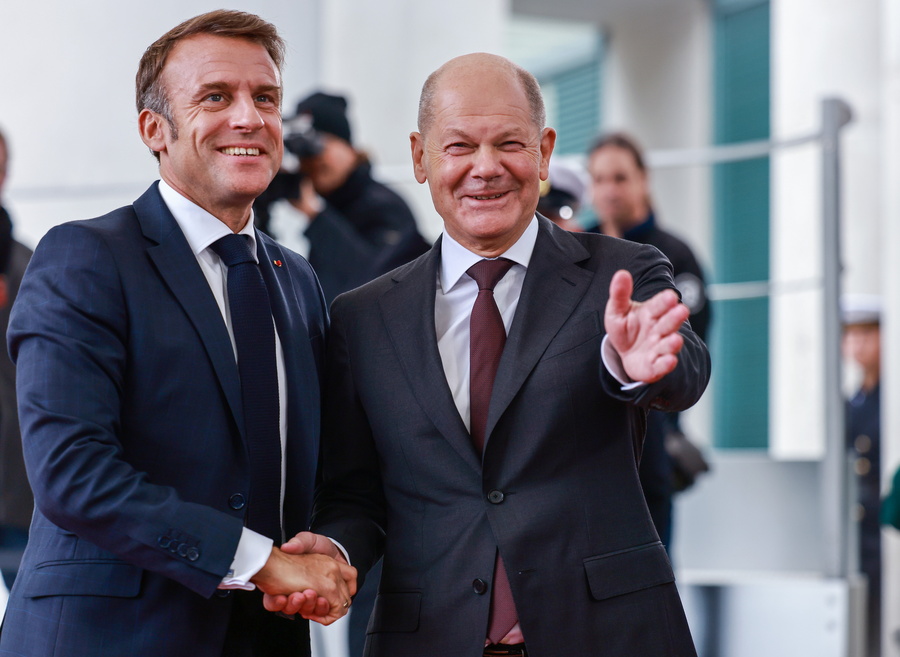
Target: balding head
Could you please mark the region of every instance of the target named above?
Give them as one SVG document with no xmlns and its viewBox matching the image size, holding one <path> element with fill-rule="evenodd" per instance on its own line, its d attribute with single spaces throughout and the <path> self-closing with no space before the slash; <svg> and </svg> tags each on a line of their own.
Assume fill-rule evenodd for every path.
<svg viewBox="0 0 900 657">
<path fill-rule="evenodd" d="M 417 124 L 419 132 L 424 135 L 433 122 L 434 116 L 434 101 L 439 91 L 445 86 L 478 82 L 486 83 L 490 80 L 516 79 L 525 95 L 533 123 L 539 131 L 544 128 L 546 121 L 546 112 L 539 84 L 532 74 L 504 57 L 486 53 L 472 53 L 452 59 L 433 72 L 426 80 L 423 86 L 419 103 Z"/>
</svg>

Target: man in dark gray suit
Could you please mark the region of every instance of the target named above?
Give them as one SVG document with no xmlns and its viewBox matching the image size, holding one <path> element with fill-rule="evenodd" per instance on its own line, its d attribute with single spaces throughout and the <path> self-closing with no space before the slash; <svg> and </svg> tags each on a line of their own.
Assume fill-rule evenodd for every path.
<svg viewBox="0 0 900 657">
<path fill-rule="evenodd" d="M 688 310 L 679 301 L 668 261 L 654 248 L 604 236 L 568 233 L 536 213 L 540 180 L 546 178 L 556 132 L 544 126 L 544 108 L 537 82 L 530 74 L 501 57 L 477 53 L 451 60 L 429 78 L 422 91 L 418 130 L 410 136 L 416 180 L 429 183 L 435 206 L 444 221 L 444 235 L 428 254 L 334 301 L 328 349 L 321 477 L 312 529 L 341 543 L 361 573 L 383 552 L 383 575 L 369 629 L 366 655 L 381 657 L 509 655 L 694 656 L 695 652 L 668 559 L 644 503 L 637 472 L 647 409 L 683 410 L 700 398 L 710 376 L 708 352 L 687 323 Z M 304 533 L 283 549 L 332 548 L 320 536 Z M 292 598 L 270 597 L 267 606 L 292 611 Z M 482 280 L 482 269 L 497 268 L 502 276 L 496 284 Z M 485 385 L 486 361 L 497 365 L 492 385 Z M 486 346 L 496 340 L 496 322 L 502 335 L 494 357 Z"/>
</svg>

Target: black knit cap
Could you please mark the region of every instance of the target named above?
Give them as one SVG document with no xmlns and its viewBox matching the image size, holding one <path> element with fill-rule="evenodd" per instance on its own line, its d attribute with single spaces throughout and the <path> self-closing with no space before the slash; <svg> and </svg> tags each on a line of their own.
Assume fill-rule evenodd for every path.
<svg viewBox="0 0 900 657">
<path fill-rule="evenodd" d="M 296 110 L 296 115 L 309 114 L 312 119 L 312 127 L 318 132 L 323 132 L 331 134 L 351 143 L 351 129 L 346 115 L 347 101 L 345 97 L 337 95 L 333 95 L 322 92 L 315 92 L 298 103 Z"/>
</svg>

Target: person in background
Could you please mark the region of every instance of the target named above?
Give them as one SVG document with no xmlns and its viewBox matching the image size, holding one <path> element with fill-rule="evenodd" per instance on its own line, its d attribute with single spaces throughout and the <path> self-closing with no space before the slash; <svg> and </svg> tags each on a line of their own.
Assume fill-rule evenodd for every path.
<svg viewBox="0 0 900 657">
<path fill-rule="evenodd" d="M 287 150 L 299 159 L 299 176 L 288 177 L 289 184 L 299 185 L 299 192 L 286 194 L 290 203 L 304 214 L 308 222 L 303 234 L 309 243 L 309 260 L 317 274 L 328 304 L 340 293 L 358 286 L 424 253 L 429 246 L 419 233 L 411 209 L 398 194 L 372 177 L 372 168 L 367 155 L 354 148 L 345 97 L 317 91 L 299 102 L 292 117 L 286 120 L 285 142 Z"/>
<path fill-rule="evenodd" d="M 318 554 L 288 554 L 278 548 L 284 538 L 308 526 L 319 450 L 320 388 L 327 323 L 326 307 L 310 264 L 253 228 L 251 205 L 279 169 L 282 160 L 281 101 L 284 44 L 273 25 L 250 13 L 220 10 L 191 18 L 163 35 L 144 52 L 135 78 L 139 136 L 158 161 L 160 179 L 132 204 L 98 218 L 57 225 L 41 239 L 25 275 L 9 322 L 9 349 L 16 366 L 24 456 L 36 506 L 27 544 L 0 631 L 0 656 L 69 657 L 125 656 L 276 657 L 310 654 L 308 623 L 269 614 L 262 605 L 262 591 L 299 594 L 303 616 L 329 623 L 345 614 L 355 589 L 355 569 Z"/>
<path fill-rule="evenodd" d="M 703 272 L 689 245 L 659 226 L 651 199 L 648 174 L 642 150 L 633 138 L 623 133 L 616 132 L 600 136 L 591 146 L 588 156 L 588 170 L 591 180 L 592 205 L 600 221 L 599 228 L 603 234 L 657 247 L 672 263 L 676 285 L 683 303 L 691 310 L 691 325 L 698 336 L 705 341 L 710 318 L 710 305 L 707 299 Z M 672 538 L 672 499 L 675 483 L 674 463 L 666 448 L 666 436 L 672 434 L 682 436 L 678 415 L 651 411 L 640 469 L 642 486 L 656 527 L 664 545 L 670 546 Z"/>
<path fill-rule="evenodd" d="M 548 177 L 546 181 L 541 181 L 537 212 L 551 220 L 560 227 L 570 231 L 580 232 L 585 229 L 580 225 L 578 219 L 587 190 L 587 174 L 583 167 L 569 160 L 555 159 L 550 161 Z"/>
<path fill-rule="evenodd" d="M 334 300 L 329 337 L 321 467 L 312 530 L 340 542 L 362 574 L 384 552 L 382 579 L 369 627 L 366 654 L 372 657 L 419 657 L 423 655 L 497 655 L 547 657 L 574 655 L 685 657 L 696 654 L 665 549 L 659 541 L 641 493 L 637 472 L 646 408 L 682 409 L 697 401 L 709 380 L 708 350 L 690 328 L 687 309 L 679 300 L 668 263 L 656 249 L 600 235 L 568 232 L 536 214 L 541 182 L 546 176 L 557 133 L 545 124 L 544 104 L 536 78 L 505 58 L 478 52 L 451 60 L 427 78 L 419 101 L 418 130 L 409 136 L 416 181 L 428 184 L 445 233 L 426 255 Z M 292 597 L 269 596 L 269 609 L 293 610 Z M 308 550 L 309 535 L 294 538 L 299 549 Z"/>
<path fill-rule="evenodd" d="M 19 426 L 15 385 L 15 368 L 5 347 L 0 354 L 0 549 L 4 550 L 0 568 L 6 587 L 11 588 L 15 580 L 21 552 L 26 544 L 34 503 L 24 464 Z M 5 346 L 11 306 L 15 300 L 21 280 L 32 253 L 28 247 L 12 238 L 12 219 L 2 204 L 2 194 L 9 166 L 10 150 L 5 135 L 0 130 L 0 271 L 2 275 L 0 301 L 0 335 Z"/>
<path fill-rule="evenodd" d="M 856 479 L 857 501 L 854 514 L 858 525 L 858 540 L 860 568 L 867 578 L 867 655 L 880 656 L 882 563 L 881 554 L 881 485 L 880 394 L 881 348 L 880 332 L 881 304 L 879 297 L 872 295 L 845 295 L 841 303 L 843 329 L 842 346 L 845 357 L 858 366 L 860 375 L 859 387 L 845 405 L 846 443 L 852 458 Z"/>
</svg>

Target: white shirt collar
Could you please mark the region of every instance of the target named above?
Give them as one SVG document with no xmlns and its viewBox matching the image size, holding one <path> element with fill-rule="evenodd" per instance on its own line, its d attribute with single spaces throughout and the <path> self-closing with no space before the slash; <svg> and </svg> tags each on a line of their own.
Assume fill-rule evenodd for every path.
<svg viewBox="0 0 900 657">
<path fill-rule="evenodd" d="M 184 234 L 187 241 L 194 254 L 198 256 L 214 242 L 224 236 L 232 233 L 231 229 L 220 220 L 176 191 L 163 180 L 159 181 L 159 191 L 164 201 Z M 244 227 L 238 234 L 248 235 L 250 239 L 251 252 L 258 261 L 253 216 L 253 212 Z"/>
<path fill-rule="evenodd" d="M 484 258 L 464 248 L 444 230 L 441 245 L 441 261 L 440 278 L 442 291 L 446 294 L 455 286 L 470 267 Z M 535 245 L 538 233 L 538 222 L 535 215 L 530 222 L 521 236 L 502 256 L 527 268 Z"/>
</svg>

